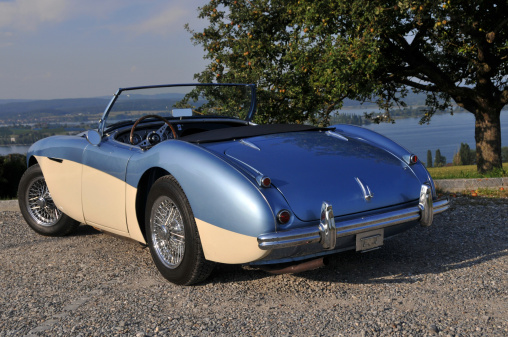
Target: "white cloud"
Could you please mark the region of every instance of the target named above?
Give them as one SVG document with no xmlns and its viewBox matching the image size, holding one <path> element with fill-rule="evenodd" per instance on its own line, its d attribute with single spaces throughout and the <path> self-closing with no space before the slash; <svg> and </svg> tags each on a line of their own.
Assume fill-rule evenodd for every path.
<svg viewBox="0 0 508 337">
<path fill-rule="evenodd" d="M 141 22 L 119 28 L 122 30 L 130 31 L 140 35 L 145 34 L 168 35 L 176 31 L 181 32 L 185 23 L 189 21 L 189 17 L 194 13 L 190 10 L 189 6 L 172 4 L 161 10 L 156 14 Z"/>
<path fill-rule="evenodd" d="M 137 35 L 152 34 L 166 36 L 177 31 L 181 32 L 184 24 L 195 19 L 197 15 L 197 7 L 203 4 L 207 0 L 181 0 L 168 2 L 164 0 L 157 0 L 144 3 L 137 0 L 16 0 L 10 1 L 0 0 L 0 31 L 36 31 L 41 25 L 51 23 L 55 24 L 85 17 L 94 17 L 114 31 L 129 32 Z M 126 10 L 132 13 L 122 19 L 116 18 L 108 24 L 107 23 L 115 13 L 119 13 Z M 135 14 L 136 8 L 142 6 L 153 14 L 148 14 L 144 11 L 138 11 L 139 15 Z"/>
<path fill-rule="evenodd" d="M 24 31 L 31 31 L 36 29 L 41 23 L 56 22 L 60 22 L 66 19 L 71 9 L 73 1 L 63 0 L 15 0 L 17 1 L 0 2 L 0 28 L 5 27 L 12 29 Z"/>
</svg>

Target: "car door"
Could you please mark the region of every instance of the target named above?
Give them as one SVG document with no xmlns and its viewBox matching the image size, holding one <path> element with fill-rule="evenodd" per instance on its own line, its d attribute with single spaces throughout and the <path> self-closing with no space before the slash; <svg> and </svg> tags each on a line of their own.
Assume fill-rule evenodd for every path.
<svg viewBox="0 0 508 337">
<path fill-rule="evenodd" d="M 106 139 L 97 146 L 89 145 L 85 150 L 83 156 L 82 189 L 83 214 L 87 224 L 97 227 L 119 234 L 123 234 L 128 233 L 126 219 L 125 197 L 126 189 L 125 176 L 127 164 L 132 154 L 131 147 L 112 141 Z"/>
</svg>

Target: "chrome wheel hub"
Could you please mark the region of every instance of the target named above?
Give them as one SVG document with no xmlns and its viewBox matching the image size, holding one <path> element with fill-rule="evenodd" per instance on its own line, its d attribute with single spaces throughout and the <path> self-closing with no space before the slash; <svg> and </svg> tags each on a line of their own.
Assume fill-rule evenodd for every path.
<svg viewBox="0 0 508 337">
<path fill-rule="evenodd" d="M 185 237 L 184 226 L 181 212 L 172 200 L 169 197 L 163 196 L 157 199 L 152 209 L 151 220 L 151 225 L 152 231 L 151 236 L 155 251 L 159 258 L 168 268 L 173 269 L 179 266 L 183 259 L 185 251 Z"/>
<path fill-rule="evenodd" d="M 28 211 L 30 215 L 36 223 L 42 226 L 54 226 L 62 216 L 62 212 L 57 209 L 55 205 L 45 182 L 44 178 L 40 178 L 32 182 L 28 189 L 27 198 Z"/>
<path fill-rule="evenodd" d="M 39 197 L 37 201 L 34 202 L 41 208 L 45 208 L 47 204 L 47 203 L 44 197 L 40 196 L 42 197 Z"/>
</svg>

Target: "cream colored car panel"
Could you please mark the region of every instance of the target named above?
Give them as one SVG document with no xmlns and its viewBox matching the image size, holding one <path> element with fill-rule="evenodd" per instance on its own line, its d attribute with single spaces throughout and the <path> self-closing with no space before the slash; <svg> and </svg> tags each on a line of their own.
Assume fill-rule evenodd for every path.
<svg viewBox="0 0 508 337">
<path fill-rule="evenodd" d="M 232 232 L 218 227 L 196 218 L 195 220 L 197 225 L 205 257 L 207 260 L 230 264 L 247 263 L 260 259 L 268 255 L 270 251 L 262 250 L 258 248 L 258 238 Z"/>
<path fill-rule="evenodd" d="M 127 224 L 129 233 L 131 238 L 142 243 L 146 244 L 146 242 L 143 235 L 137 218 L 136 211 L 136 201 L 137 189 L 127 184 L 126 185 L 126 204 Z"/>
<path fill-rule="evenodd" d="M 82 164 L 67 160 L 58 161 L 52 160 L 46 157 L 35 156 L 40 166 L 53 200 L 55 204 L 61 211 L 77 221 L 84 222 L 81 198 L 81 184 Z"/>
<path fill-rule="evenodd" d="M 42 157 L 37 157 L 42 169 L 48 185 L 57 206 L 66 214 L 77 220 L 118 235 L 129 237 L 139 242 L 146 243 L 137 218 L 135 208 L 137 189 L 110 175 L 88 166 L 65 160 L 61 163 Z M 257 238 L 226 230 L 196 218 L 196 222 L 200 236 L 204 254 L 207 260 L 230 264 L 245 263 L 261 259 L 271 253 L 258 248 Z M 98 193 L 107 191 L 107 193 Z"/>
<path fill-rule="evenodd" d="M 112 230 L 125 236 L 127 232 L 127 227 L 125 205 L 125 199 L 126 183 L 115 177 L 88 166 L 83 165 L 82 182 L 83 180 L 82 189 L 83 211 L 85 219 L 85 223 L 96 226 L 103 227 L 107 230 Z"/>
</svg>

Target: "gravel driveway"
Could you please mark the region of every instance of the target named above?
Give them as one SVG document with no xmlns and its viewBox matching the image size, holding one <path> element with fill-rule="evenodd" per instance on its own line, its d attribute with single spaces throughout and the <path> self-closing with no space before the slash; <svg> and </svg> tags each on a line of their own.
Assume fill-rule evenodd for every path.
<svg viewBox="0 0 508 337">
<path fill-rule="evenodd" d="M 508 199 L 454 198 L 451 210 L 435 217 L 434 225 L 429 228 L 416 228 L 386 242 L 382 249 L 364 254 L 349 252 L 331 256 L 327 267 L 294 275 L 273 275 L 248 267 L 219 265 L 206 283 L 191 288 L 172 285 L 159 276 L 147 249 L 137 243 L 98 232 L 87 226 L 81 226 L 74 235 L 61 238 L 42 237 L 29 229 L 18 211 L 0 210 L 0 336 L 41 335 L 64 336 L 96 336 L 113 335 L 136 336 L 189 335 L 247 335 L 376 336 L 383 335 L 406 336 L 508 336 Z"/>
</svg>

